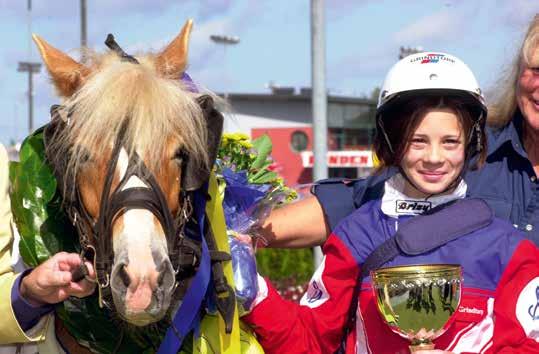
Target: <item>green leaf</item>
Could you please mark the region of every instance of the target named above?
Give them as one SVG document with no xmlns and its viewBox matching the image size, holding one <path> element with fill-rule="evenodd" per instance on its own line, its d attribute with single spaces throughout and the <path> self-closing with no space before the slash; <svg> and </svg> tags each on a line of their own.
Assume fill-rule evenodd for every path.
<svg viewBox="0 0 539 354">
<path fill-rule="evenodd" d="M 260 184 L 269 183 L 273 181 L 278 178 L 278 176 L 275 172 L 267 170 L 261 170 L 253 176 L 249 178 L 249 182 L 256 184 Z"/>
<path fill-rule="evenodd" d="M 265 164 L 268 157 L 272 150 L 272 144 L 271 140 L 267 134 L 264 134 L 252 142 L 253 148 L 257 151 L 257 155 L 255 161 L 251 164 L 251 169 L 260 169 Z"/>
<path fill-rule="evenodd" d="M 58 227 L 53 227 L 52 223 L 62 224 L 66 221 L 60 218 L 48 220 L 53 216 L 63 212 L 58 204 L 51 208 L 49 203 L 57 193 L 56 180 L 50 167 L 45 161 L 42 132 L 38 131 L 33 135 L 29 136 L 23 143 L 21 147 L 20 162 L 10 163 L 11 197 L 13 216 L 21 237 L 19 245 L 21 255 L 26 264 L 35 266 L 49 258 L 52 254 L 62 250 L 61 243 L 56 238 L 56 233 L 52 234 L 49 230 L 54 232 L 58 231 Z"/>
</svg>

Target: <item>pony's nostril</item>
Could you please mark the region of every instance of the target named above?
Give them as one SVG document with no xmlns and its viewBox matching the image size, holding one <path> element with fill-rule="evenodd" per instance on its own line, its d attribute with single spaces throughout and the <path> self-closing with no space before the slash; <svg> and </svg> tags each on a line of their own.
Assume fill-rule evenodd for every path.
<svg viewBox="0 0 539 354">
<path fill-rule="evenodd" d="M 126 266 L 124 265 L 119 269 L 118 274 L 123 283 L 126 288 L 130 286 L 131 281 L 126 269 Z"/>
<path fill-rule="evenodd" d="M 158 277 L 157 282 L 158 286 L 162 286 L 163 284 L 164 279 L 166 271 L 162 271 L 164 270 L 160 271 Z"/>
<path fill-rule="evenodd" d="M 163 262 L 162 262 L 158 269 L 158 275 L 156 281 L 157 287 L 164 289 L 166 289 L 166 291 L 170 291 L 170 289 L 174 284 L 175 277 L 174 272 L 170 260 L 167 259 Z"/>
</svg>

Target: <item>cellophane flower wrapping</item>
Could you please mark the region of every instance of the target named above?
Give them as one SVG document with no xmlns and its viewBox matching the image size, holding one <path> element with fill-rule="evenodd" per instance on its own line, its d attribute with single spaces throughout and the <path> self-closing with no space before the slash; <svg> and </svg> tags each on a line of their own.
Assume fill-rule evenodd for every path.
<svg viewBox="0 0 539 354">
<path fill-rule="evenodd" d="M 274 207 L 284 202 L 295 198 L 295 192 L 285 186 L 277 174 L 269 169 L 272 163 L 269 154 L 271 150 L 271 142 L 267 136 L 263 136 L 251 143 L 245 135 L 237 134 L 224 134 L 221 149 L 218 156 L 217 171 L 224 189 L 223 208 L 228 231 L 234 277 L 236 296 L 240 305 L 240 315 L 249 311 L 252 303 L 258 292 L 255 250 L 251 236 L 256 235 L 256 230 L 264 221 Z"/>
</svg>

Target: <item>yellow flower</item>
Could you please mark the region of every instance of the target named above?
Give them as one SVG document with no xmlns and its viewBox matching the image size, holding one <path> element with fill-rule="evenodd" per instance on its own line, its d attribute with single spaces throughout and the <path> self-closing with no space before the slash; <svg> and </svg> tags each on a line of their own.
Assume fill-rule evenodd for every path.
<svg viewBox="0 0 539 354">
<path fill-rule="evenodd" d="M 225 134 L 229 140 L 234 141 L 239 141 L 248 140 L 249 138 L 246 134 L 237 132 L 239 133 L 233 133 Z"/>
<path fill-rule="evenodd" d="M 243 141 L 239 141 L 240 145 L 245 148 L 248 149 L 252 148 L 254 146 L 247 140 L 241 140 Z"/>
</svg>

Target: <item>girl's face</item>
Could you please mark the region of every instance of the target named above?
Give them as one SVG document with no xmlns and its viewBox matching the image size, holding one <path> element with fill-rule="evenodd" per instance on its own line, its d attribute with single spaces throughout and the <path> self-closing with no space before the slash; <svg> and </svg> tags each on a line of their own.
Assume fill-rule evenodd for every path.
<svg viewBox="0 0 539 354">
<path fill-rule="evenodd" d="M 460 174 L 464 166 L 465 156 L 465 139 L 458 117 L 454 111 L 447 109 L 431 109 L 426 112 L 412 136 L 401 163 L 401 168 L 414 185 L 407 181 L 404 192 L 407 196 L 421 198 L 446 192 L 446 190 Z"/>
</svg>

